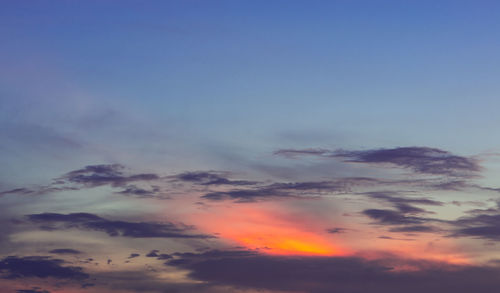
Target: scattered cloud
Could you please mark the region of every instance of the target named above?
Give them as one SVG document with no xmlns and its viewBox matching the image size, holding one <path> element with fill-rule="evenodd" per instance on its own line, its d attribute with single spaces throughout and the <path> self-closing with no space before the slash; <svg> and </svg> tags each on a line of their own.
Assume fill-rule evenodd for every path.
<svg viewBox="0 0 500 293">
<path fill-rule="evenodd" d="M 113 237 L 118 236 L 136 238 L 196 238 L 201 239 L 212 238 L 213 236 L 201 234 L 194 234 L 188 233 L 194 227 L 186 226 L 179 226 L 172 223 L 140 222 L 132 222 L 108 220 L 93 214 L 85 213 L 72 213 L 68 214 L 48 213 L 32 214 L 26 216 L 28 220 L 34 223 L 41 224 L 43 229 L 53 230 L 58 229 L 67 229 L 74 228 L 98 231 L 104 232 Z"/>
<path fill-rule="evenodd" d="M 136 253 L 131 253 L 129 257 L 127 258 L 130 259 L 135 258 L 140 256 L 140 254 Z"/>
<path fill-rule="evenodd" d="M 500 239 L 500 202 L 498 202 L 496 208 L 485 209 L 483 210 L 477 209 L 470 211 L 471 216 L 462 217 L 452 223 L 458 228 L 449 236 L 456 237 L 473 237 L 487 239 L 496 241 Z"/>
<path fill-rule="evenodd" d="M 65 261 L 43 256 L 26 256 L 22 257 L 14 256 L 9 256 L 0 260 L 0 270 L 2 278 L 13 279 L 34 277 L 41 278 L 51 278 L 62 279 L 81 280 L 86 279 L 90 276 L 82 271 L 82 267 L 70 266 L 64 266 Z"/>
<path fill-rule="evenodd" d="M 188 182 L 203 185 L 232 185 L 236 186 L 243 185 L 254 185 L 258 183 L 254 181 L 240 180 L 231 180 L 224 176 L 224 172 L 204 171 L 195 171 L 193 172 L 187 172 L 176 175 L 172 177 L 180 181 Z"/>
<path fill-rule="evenodd" d="M 124 166 L 117 164 L 113 164 L 109 165 L 90 165 L 80 169 L 67 173 L 60 178 L 58 178 L 60 183 L 66 182 L 71 183 L 81 184 L 87 187 L 93 187 L 105 185 L 110 185 L 114 187 L 119 187 L 124 186 L 131 182 L 140 181 L 148 181 L 160 179 L 160 177 L 156 174 L 148 173 L 144 173 L 129 175 L 125 175 L 123 171 Z"/>
<path fill-rule="evenodd" d="M 456 177 L 474 177 L 482 169 L 475 158 L 454 155 L 441 149 L 425 147 L 398 147 L 390 149 L 377 149 L 360 151 L 342 150 L 308 149 L 284 149 L 273 152 L 274 154 L 292 158 L 307 155 L 317 156 L 331 158 L 345 158 L 344 162 L 353 163 L 382 164 L 388 164 L 412 170 L 417 173 L 425 174 L 442 175 Z"/>
<path fill-rule="evenodd" d="M 359 177 L 350 177 L 346 178 L 341 178 L 324 181 L 296 182 L 282 183 L 273 183 L 268 185 L 255 187 L 251 189 L 236 189 L 228 191 L 209 192 L 201 197 L 210 200 L 221 200 L 232 199 L 238 202 L 250 202 L 263 199 L 290 197 L 314 197 L 319 195 L 322 193 L 346 193 L 352 191 L 353 188 L 357 186 L 364 186 L 378 184 L 379 180 L 373 178 Z"/>
</svg>

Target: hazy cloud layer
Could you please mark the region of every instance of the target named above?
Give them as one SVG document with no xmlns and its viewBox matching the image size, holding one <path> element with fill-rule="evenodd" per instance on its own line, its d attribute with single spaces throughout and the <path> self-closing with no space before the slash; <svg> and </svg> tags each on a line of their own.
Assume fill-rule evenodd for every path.
<svg viewBox="0 0 500 293">
<path fill-rule="evenodd" d="M 201 254 L 181 254 L 167 265 L 188 269 L 192 278 L 215 284 L 228 284 L 239 287 L 274 290 L 293 291 L 302 291 L 315 293 L 340 292 L 360 293 L 369 291 L 375 293 L 395 293 L 404 292 L 413 293 L 430 292 L 434 293 L 443 292 L 451 292 L 462 293 L 475 292 L 488 293 L 500 283 L 496 277 L 500 272 L 497 267 L 457 266 L 436 262 L 390 258 L 371 261 L 355 257 L 293 257 L 265 255 L 247 251 L 212 251 Z M 399 270 L 398 267 L 413 268 L 410 270 Z"/>
</svg>

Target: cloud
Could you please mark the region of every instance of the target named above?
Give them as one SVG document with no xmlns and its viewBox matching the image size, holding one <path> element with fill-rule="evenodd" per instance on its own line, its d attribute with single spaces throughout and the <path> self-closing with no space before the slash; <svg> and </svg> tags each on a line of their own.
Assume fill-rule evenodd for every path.
<svg viewBox="0 0 500 293">
<path fill-rule="evenodd" d="M 168 265 L 189 270 L 189 276 L 194 279 L 212 284 L 222 284 L 245 288 L 317 293 L 338 292 L 348 292 L 397 293 L 401 292 L 414 293 L 427 292 L 431 293 L 446 292 L 463 293 L 467 292 L 488 293 L 500 285 L 500 281 L 496 276 L 500 273 L 500 269 L 494 267 L 458 266 L 444 263 L 388 257 L 383 259 L 369 260 L 357 257 L 299 257 L 266 255 L 248 251 L 212 251 L 200 254 L 176 254 L 177 258 L 167 262 Z M 404 267 L 412 268 L 407 270 L 398 269 Z"/>
<path fill-rule="evenodd" d="M 160 260 L 165 260 L 172 259 L 172 256 L 168 254 L 162 254 L 158 255 L 157 259 Z"/>
<path fill-rule="evenodd" d="M 473 237 L 487 239 L 496 241 L 500 239 L 500 201 L 497 205 L 497 208 L 493 208 L 482 210 L 473 210 L 469 212 L 474 215 L 460 218 L 452 223 L 458 228 L 449 236 L 456 237 Z"/>
<path fill-rule="evenodd" d="M 343 193 L 350 192 L 354 186 L 363 186 L 377 184 L 381 181 L 376 179 L 363 177 L 350 177 L 346 178 L 342 178 L 325 181 L 296 182 L 284 183 L 275 183 L 263 186 L 259 186 L 251 189 L 236 189 L 228 191 L 224 191 L 210 192 L 202 196 L 202 198 L 212 200 L 223 200 L 230 199 L 235 200 L 238 202 L 250 202 L 265 199 L 289 197 L 308 197 L 317 196 L 322 193 Z"/>
<path fill-rule="evenodd" d="M 157 196 L 160 191 L 160 188 L 156 186 L 153 186 L 152 189 L 147 190 L 149 189 L 140 188 L 134 185 L 127 185 L 124 190 L 117 192 L 116 193 L 124 195 L 132 195 L 142 197 L 148 197 Z"/>
<path fill-rule="evenodd" d="M 12 194 L 29 194 L 34 192 L 26 188 L 15 188 L 17 189 L 13 189 L 0 192 L 0 197 L 1 195 Z"/>
<path fill-rule="evenodd" d="M 348 229 L 336 227 L 335 228 L 331 228 L 326 230 L 327 232 L 328 233 L 333 234 L 346 233 L 344 232 Z"/>
<path fill-rule="evenodd" d="M 24 188 L 18 188 L 1 192 L 0 191 L 0 196 L 8 194 L 27 195 L 39 195 L 48 193 L 53 192 L 67 191 L 74 190 L 78 190 L 79 188 L 68 186 L 58 187 L 60 186 L 47 185 L 49 186 L 43 186 L 36 188 L 32 189 Z"/>
<path fill-rule="evenodd" d="M 389 203 L 401 212 L 404 213 L 429 213 L 429 212 L 421 208 L 415 206 L 410 204 L 426 205 L 437 206 L 442 206 L 444 203 L 426 198 L 411 198 L 399 196 L 397 192 L 389 192 L 371 192 L 363 193 L 372 198 L 381 201 Z"/>
<path fill-rule="evenodd" d="M 283 156 L 289 158 L 296 158 L 302 156 L 330 156 L 332 152 L 328 150 L 324 149 L 319 149 L 309 148 L 307 149 L 281 149 L 274 152 L 273 154 Z"/>
<path fill-rule="evenodd" d="M 62 249 L 56 249 L 49 251 L 49 253 L 56 254 L 80 254 L 83 252 L 73 249 L 66 248 Z"/>
<path fill-rule="evenodd" d="M 436 232 L 440 230 L 432 226 L 422 225 L 409 225 L 411 226 L 396 227 L 389 230 L 391 232 L 408 232 L 412 233 L 417 232 Z"/>
<path fill-rule="evenodd" d="M 172 256 L 168 254 L 158 254 L 159 250 L 153 250 L 146 254 L 146 257 L 154 257 L 158 259 L 159 260 L 165 260 L 172 259 Z"/>
<path fill-rule="evenodd" d="M 80 169 L 69 172 L 64 175 L 60 178 L 58 178 L 60 183 L 65 183 L 63 182 L 81 184 L 87 187 L 93 187 L 105 185 L 109 185 L 116 187 L 124 186 L 130 182 L 141 181 L 147 181 L 161 179 L 158 175 L 150 173 L 145 173 L 129 175 L 125 175 L 123 172 L 124 166 L 117 164 L 113 164 L 109 165 L 90 165 Z"/>
<path fill-rule="evenodd" d="M 17 290 L 16 293 L 50 293 L 50 292 L 46 290 L 34 289 L 25 289 L 23 290 Z"/>
<path fill-rule="evenodd" d="M 403 212 L 394 210 L 378 209 L 365 209 L 362 213 L 367 216 L 377 221 L 378 224 L 392 225 L 415 224 L 419 224 L 425 221 L 421 218 L 417 217 L 407 216 Z"/>
<path fill-rule="evenodd" d="M 223 176 L 220 172 L 216 172 L 210 171 L 211 172 L 199 171 L 193 172 L 187 172 L 172 176 L 176 179 L 181 181 L 194 183 L 202 185 L 236 185 L 234 186 L 243 185 L 254 185 L 258 183 L 254 181 L 240 180 L 231 180 Z"/>
<path fill-rule="evenodd" d="M 113 237 L 118 236 L 136 238 L 193 238 L 204 239 L 213 237 L 213 236 L 201 234 L 193 234 L 187 233 L 194 227 L 186 226 L 178 226 L 171 223 L 141 222 L 114 221 L 105 219 L 93 214 L 85 213 L 72 213 L 68 214 L 48 213 L 32 214 L 26 216 L 28 220 L 34 223 L 41 224 L 43 229 L 65 229 L 74 228 L 98 231 L 104 232 Z"/>
<path fill-rule="evenodd" d="M 153 186 L 149 189 L 142 188 L 130 183 L 134 182 L 139 183 L 152 181 L 162 179 L 159 175 L 151 173 L 126 174 L 122 171 L 125 167 L 119 164 L 114 164 L 106 165 L 103 164 L 99 165 L 89 165 L 81 169 L 75 170 L 67 173 L 58 178 L 55 178 L 52 183 L 42 186 L 31 188 L 22 187 L 4 191 L 0 191 L 0 196 L 8 194 L 29 195 L 38 195 L 56 192 L 78 190 L 85 188 L 89 188 L 108 185 L 114 187 L 120 187 L 125 188 L 121 191 L 117 192 L 118 194 L 139 196 L 140 197 L 149 197 L 158 195 L 161 189 L 157 186 Z"/>
<path fill-rule="evenodd" d="M 13 256 L 9 256 L 0 260 L 0 271 L 2 275 L 2 278 L 13 279 L 34 277 L 41 278 L 50 278 L 63 279 L 80 280 L 88 278 L 88 274 L 84 273 L 81 267 L 69 266 L 63 266 L 64 261 L 59 259 L 53 259 L 49 257 L 41 256 L 27 256 L 23 257 Z"/>
<path fill-rule="evenodd" d="M 146 253 L 146 257 L 158 257 L 158 254 L 159 250 L 154 250 L 150 251 L 147 255 Z"/>
<path fill-rule="evenodd" d="M 473 158 L 454 155 L 441 149 L 425 147 L 399 147 L 390 149 L 378 149 L 361 151 L 339 150 L 309 149 L 296 150 L 292 149 L 285 149 L 274 152 L 274 154 L 292 158 L 305 155 L 309 155 L 332 158 L 344 158 L 345 162 L 352 163 L 383 164 L 389 164 L 400 167 L 410 169 L 417 173 L 426 174 L 441 175 L 457 177 L 474 177 L 481 169 L 477 161 Z"/>
<path fill-rule="evenodd" d="M 135 258 L 140 256 L 140 254 L 136 253 L 131 253 L 129 257 L 127 258 L 130 259 Z"/>
<path fill-rule="evenodd" d="M 281 191 L 270 188 L 261 188 L 257 189 L 241 190 L 236 190 L 216 192 L 211 192 L 206 194 L 201 197 L 209 200 L 217 201 L 229 199 L 237 200 L 237 202 L 252 202 L 260 199 L 292 196 L 291 194 L 285 193 Z"/>
<path fill-rule="evenodd" d="M 422 214 L 426 214 L 433 213 L 422 208 L 414 206 L 415 204 L 419 205 L 442 206 L 442 202 L 426 198 L 416 198 L 402 197 L 396 192 L 368 192 L 364 194 L 373 199 L 375 199 L 384 203 L 388 203 L 396 209 L 367 209 L 362 211 L 363 214 L 374 220 L 376 224 L 383 225 L 400 225 L 389 230 L 391 232 L 437 232 L 441 230 L 427 225 L 422 225 L 431 222 L 441 222 L 435 219 L 419 216 Z"/>
</svg>

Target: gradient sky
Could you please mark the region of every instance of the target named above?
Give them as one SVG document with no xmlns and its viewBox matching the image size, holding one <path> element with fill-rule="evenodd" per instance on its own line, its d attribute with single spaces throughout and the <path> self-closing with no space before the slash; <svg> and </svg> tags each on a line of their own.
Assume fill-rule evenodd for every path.
<svg viewBox="0 0 500 293">
<path fill-rule="evenodd" d="M 345 0 L 323 1 L 107 1 L 4 1 L 0 3 L 0 283 L 1 292 L 26 293 L 164 293 L 168 292 L 237 293 L 300 293 L 493 292 L 500 284 L 497 277 L 500 272 L 500 136 L 495 134 L 500 124 L 500 36 L 500 3 L 496 1 L 369 1 Z"/>
</svg>

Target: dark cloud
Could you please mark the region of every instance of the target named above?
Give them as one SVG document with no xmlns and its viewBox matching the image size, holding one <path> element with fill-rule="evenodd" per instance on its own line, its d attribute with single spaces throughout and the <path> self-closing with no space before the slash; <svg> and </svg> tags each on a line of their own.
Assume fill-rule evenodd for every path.
<svg viewBox="0 0 500 293">
<path fill-rule="evenodd" d="M 424 225 L 409 225 L 411 226 L 396 227 L 389 230 L 391 232 L 408 232 L 410 233 L 415 232 L 436 232 L 440 230 L 432 226 Z"/>
<path fill-rule="evenodd" d="M 158 255 L 157 259 L 160 260 L 165 260 L 172 259 L 172 256 L 168 254 L 162 254 Z"/>
<path fill-rule="evenodd" d="M 50 278 L 63 279 L 80 280 L 88 278 L 90 276 L 83 272 L 81 267 L 69 266 L 63 266 L 64 261 L 59 259 L 53 259 L 49 257 L 39 256 L 27 256 L 23 257 L 13 256 L 9 256 L 0 260 L 0 270 L 2 278 L 13 279 L 34 277 L 41 278 Z"/>
<path fill-rule="evenodd" d="M 85 213 L 72 213 L 68 214 L 48 213 L 34 214 L 26 216 L 29 221 L 39 224 L 42 224 L 42 228 L 47 229 L 65 229 L 74 228 L 91 230 L 104 232 L 113 237 L 118 236 L 136 238 L 197 238 L 201 239 L 214 237 L 209 235 L 197 234 L 193 234 L 187 233 L 194 227 L 186 226 L 179 226 L 172 223 L 140 222 L 115 221 L 105 219 L 93 214 Z"/>
<path fill-rule="evenodd" d="M 410 204 L 428 205 L 435 206 L 442 206 L 443 204 L 442 202 L 426 198 L 422 198 L 404 197 L 400 196 L 398 192 L 391 192 L 383 191 L 381 192 L 369 192 L 365 194 L 372 198 L 385 201 L 393 204 L 397 207 L 400 207 L 401 205 Z"/>
<path fill-rule="evenodd" d="M 396 238 L 384 235 L 382 235 L 376 238 L 387 240 L 394 240 L 409 241 L 413 241 L 416 239 L 400 238 Z"/>
<path fill-rule="evenodd" d="M 80 254 L 83 252 L 73 249 L 66 248 L 62 249 L 56 249 L 49 251 L 49 253 L 58 254 Z"/>
<path fill-rule="evenodd" d="M 459 228 L 453 232 L 451 236 L 456 237 L 465 236 L 481 238 L 493 240 L 500 240 L 500 214 L 491 215 L 487 214 L 483 214 L 475 216 L 469 217 L 464 217 L 458 220 L 454 224 Z"/>
<path fill-rule="evenodd" d="M 211 284 L 228 285 L 240 288 L 318 293 L 344 292 L 355 293 L 369 292 L 376 293 L 418 293 L 425 292 L 434 293 L 445 292 L 464 293 L 468 292 L 489 293 L 500 285 L 500 281 L 497 277 L 500 271 L 497 267 L 459 266 L 428 261 L 391 258 L 371 260 L 355 257 L 301 257 L 265 255 L 247 251 L 211 251 L 206 253 L 196 254 L 176 254 L 176 258 L 166 263 L 169 265 L 189 270 L 191 278 Z M 410 267 L 410 270 L 401 270 L 397 267 Z"/>
<path fill-rule="evenodd" d="M 257 188 L 259 189 L 239 190 L 234 190 L 222 192 L 211 192 L 206 194 L 202 196 L 202 198 L 216 201 L 230 199 L 236 200 L 238 202 L 252 202 L 260 199 L 292 196 L 291 194 L 285 193 L 281 191 L 270 188 Z"/>
<path fill-rule="evenodd" d="M 467 211 L 468 216 L 464 216 L 454 221 L 450 222 L 455 228 L 449 236 L 454 237 L 472 237 L 496 241 L 500 240 L 500 201 L 497 201 L 496 205 L 497 206 L 485 209 L 475 209 Z"/>
<path fill-rule="evenodd" d="M 289 158 L 297 158 L 297 157 L 310 155 L 311 156 L 327 156 L 331 155 L 332 152 L 328 150 L 324 149 L 319 149 L 309 148 L 307 149 L 281 149 L 274 152 L 275 155 L 278 155 L 283 156 Z"/>
<path fill-rule="evenodd" d="M 238 180 L 231 180 L 223 176 L 223 173 L 210 171 L 211 172 L 199 171 L 194 172 L 187 172 L 172 176 L 176 179 L 182 181 L 194 183 L 202 185 L 254 185 L 258 183 L 254 181 Z"/>
<path fill-rule="evenodd" d="M 80 169 L 72 171 L 62 176 L 59 180 L 60 184 L 65 182 L 72 183 L 81 184 L 87 187 L 93 187 L 105 185 L 109 185 L 116 187 L 124 186 L 131 182 L 156 180 L 160 178 L 157 174 L 147 173 L 129 175 L 125 175 L 123 172 L 124 166 L 117 164 L 111 164 L 109 165 L 90 165 Z"/>
<path fill-rule="evenodd" d="M 422 147 L 398 147 L 400 148 L 371 150 L 363 151 L 337 151 L 333 156 L 337 157 L 348 158 L 347 162 L 366 163 L 389 163 L 398 166 L 411 169 L 418 173 L 464 177 L 469 177 L 480 170 L 480 166 L 478 165 L 477 161 L 471 158 L 454 155 L 446 151 L 434 148 Z"/>
<path fill-rule="evenodd" d="M 172 256 L 168 254 L 159 254 L 159 250 L 153 250 L 146 254 L 146 257 L 154 257 L 158 259 L 159 260 L 165 260 L 172 259 Z"/>
<path fill-rule="evenodd" d="M 17 290 L 16 293 L 50 293 L 50 292 L 46 290 L 34 289 L 25 289 L 23 290 Z"/>
<path fill-rule="evenodd" d="M 432 184 L 431 187 L 438 190 L 446 190 L 457 191 L 464 190 L 471 187 L 470 184 L 463 180 L 451 180 L 453 181 L 449 181 L 441 182 L 436 184 Z"/>
<path fill-rule="evenodd" d="M 295 157 L 305 155 L 310 155 L 334 158 L 346 158 L 345 162 L 356 163 L 383 164 L 390 164 L 401 167 L 410 169 L 417 173 L 439 175 L 443 175 L 457 177 L 474 177 L 481 169 L 477 161 L 473 158 L 454 155 L 441 149 L 425 147 L 399 147 L 390 149 L 380 149 L 360 151 L 339 150 L 309 149 L 298 150 L 290 149 L 277 150 L 274 154 L 290 157 Z"/>
<path fill-rule="evenodd" d="M 331 234 L 336 234 L 343 233 L 348 229 L 343 228 L 335 227 L 337 228 L 333 228 L 327 229 L 327 232 Z"/>
<path fill-rule="evenodd" d="M 430 213 L 422 208 L 420 208 L 413 205 L 419 205 L 442 206 L 444 203 L 426 198 L 418 198 L 404 197 L 400 196 L 397 192 L 369 192 L 364 194 L 374 199 L 381 201 L 386 202 L 390 204 L 403 213 L 414 213 L 412 214 L 421 213 Z"/>
<path fill-rule="evenodd" d="M 131 253 L 129 257 L 127 258 L 130 259 L 135 258 L 140 256 L 140 254 L 136 253 Z"/>
<path fill-rule="evenodd" d="M 297 182 L 283 183 L 275 183 L 268 185 L 260 186 L 250 189 L 238 189 L 227 191 L 210 192 L 202 196 L 202 198 L 213 200 L 221 200 L 232 199 L 241 202 L 250 202 L 263 199 L 290 197 L 306 197 L 317 196 L 322 193 L 343 193 L 350 192 L 353 187 L 371 185 L 379 183 L 377 179 L 362 177 L 351 177 L 349 178 L 342 178 L 325 181 Z"/>
<path fill-rule="evenodd" d="M 150 251 L 147 255 L 146 253 L 146 257 L 158 257 L 158 254 L 159 250 L 154 250 Z"/>
<path fill-rule="evenodd" d="M 368 209 L 361 212 L 365 215 L 377 221 L 378 224 L 393 225 L 415 224 L 419 224 L 424 222 L 425 220 L 419 217 L 408 216 L 404 213 L 400 211 L 395 210 L 379 209 Z"/>
<path fill-rule="evenodd" d="M 160 191 L 160 187 L 154 186 L 150 189 L 148 189 L 140 188 L 134 185 L 127 185 L 124 190 L 117 192 L 118 194 L 129 195 L 137 196 L 142 197 L 150 197 L 157 196 Z"/>
<path fill-rule="evenodd" d="M 416 198 L 400 196 L 397 192 L 370 192 L 364 194 L 371 198 L 375 199 L 384 203 L 388 203 L 396 209 L 365 209 L 362 213 L 375 221 L 376 224 L 383 225 L 397 225 L 400 227 L 394 227 L 389 230 L 391 232 L 437 232 L 441 230 L 428 225 L 422 225 L 431 222 L 439 222 L 438 220 L 426 217 L 422 217 L 422 214 L 430 214 L 431 212 L 419 207 L 414 206 L 416 205 L 441 206 L 444 204 L 441 202 L 426 198 Z"/>
<path fill-rule="evenodd" d="M 78 190 L 79 188 L 74 187 L 70 186 L 59 186 L 50 185 L 46 186 L 41 186 L 37 188 L 30 189 L 26 188 L 19 188 L 0 192 L 0 196 L 3 195 L 9 194 L 26 195 L 40 195 L 48 193 L 55 192 L 74 190 Z"/>
<path fill-rule="evenodd" d="M 17 189 L 13 189 L 0 192 L 0 197 L 1 195 L 12 194 L 28 194 L 33 193 L 33 191 L 26 188 L 15 188 Z"/>
</svg>

